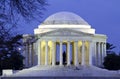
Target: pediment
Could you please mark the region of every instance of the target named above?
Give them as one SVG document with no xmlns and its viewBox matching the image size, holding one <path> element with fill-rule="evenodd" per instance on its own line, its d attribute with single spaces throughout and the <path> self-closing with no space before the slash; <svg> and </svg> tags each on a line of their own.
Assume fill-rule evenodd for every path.
<svg viewBox="0 0 120 79">
<path fill-rule="evenodd" d="M 59 29 L 55 30 L 41 34 L 41 36 L 90 36 L 94 34 L 92 34 L 84 33 L 80 31 L 69 29 Z"/>
</svg>

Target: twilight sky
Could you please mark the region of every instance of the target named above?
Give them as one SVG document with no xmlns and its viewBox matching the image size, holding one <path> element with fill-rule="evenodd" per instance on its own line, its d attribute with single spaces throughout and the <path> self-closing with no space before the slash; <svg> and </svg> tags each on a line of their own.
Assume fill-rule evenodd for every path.
<svg viewBox="0 0 120 79">
<path fill-rule="evenodd" d="M 41 20 L 42 21 L 52 14 L 56 13 L 57 12 L 64 11 L 68 11 L 73 12 L 80 16 L 92 26 L 92 28 L 96 29 L 96 33 L 105 34 L 109 37 L 108 38 L 107 41 L 113 44 L 118 47 L 114 50 L 118 52 L 120 51 L 120 38 L 119 34 L 120 28 L 120 8 L 119 10 L 120 4 L 120 0 L 48 0 L 49 6 L 47 6 L 47 10 L 42 13 L 44 13 L 43 18 L 40 18 Z M 28 23 L 23 23 L 25 24 L 20 23 L 21 28 L 18 28 L 20 32 L 28 34 L 33 34 L 34 27 L 35 28 L 37 28 L 40 23 L 36 22 L 32 21 L 34 22 Z"/>
</svg>

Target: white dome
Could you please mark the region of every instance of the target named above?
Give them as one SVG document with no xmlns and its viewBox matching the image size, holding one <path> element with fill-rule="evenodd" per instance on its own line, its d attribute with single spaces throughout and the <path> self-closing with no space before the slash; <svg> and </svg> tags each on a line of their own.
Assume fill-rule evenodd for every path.
<svg viewBox="0 0 120 79">
<path fill-rule="evenodd" d="M 71 12 L 59 12 L 57 13 L 56 13 L 48 17 L 42 24 L 48 25 L 55 24 L 53 25 L 58 24 L 73 24 L 86 25 L 90 25 L 79 16 Z"/>
<path fill-rule="evenodd" d="M 42 24 L 38 26 L 39 27 L 34 30 L 35 35 L 36 34 L 38 34 L 48 32 L 59 29 L 70 29 L 86 33 L 95 34 L 95 29 L 91 28 L 91 26 L 79 16 L 71 12 L 60 12 L 56 13 L 48 17 Z"/>
</svg>

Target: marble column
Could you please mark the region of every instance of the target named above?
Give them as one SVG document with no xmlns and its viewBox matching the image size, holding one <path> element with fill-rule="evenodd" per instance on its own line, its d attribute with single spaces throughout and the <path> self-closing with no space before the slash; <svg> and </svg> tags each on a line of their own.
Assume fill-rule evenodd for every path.
<svg viewBox="0 0 120 79">
<path fill-rule="evenodd" d="M 40 57 L 41 53 L 41 42 L 39 41 L 37 42 L 38 46 L 38 50 L 37 48 L 38 52 L 38 65 L 42 64 L 40 63 L 41 61 L 41 55 Z"/>
<path fill-rule="evenodd" d="M 67 54 L 68 55 L 67 58 L 67 65 L 70 65 L 70 42 L 68 40 L 68 44 L 67 49 L 68 49 Z"/>
<path fill-rule="evenodd" d="M 82 64 L 80 65 L 85 65 L 85 41 L 82 41 Z"/>
<path fill-rule="evenodd" d="M 29 65 L 31 68 L 32 64 L 32 46 L 33 45 L 29 44 Z"/>
<path fill-rule="evenodd" d="M 101 57 L 102 55 L 101 59 L 102 58 L 101 60 L 101 64 L 103 64 L 104 60 L 104 43 L 102 41 L 102 47 L 101 45 L 102 49 L 101 55 L 102 53 Z"/>
<path fill-rule="evenodd" d="M 55 66 L 55 42 L 53 42 L 52 47 L 52 66 Z"/>
<path fill-rule="evenodd" d="M 92 56 L 93 52 L 93 48 L 92 50 L 93 46 L 93 42 L 91 41 L 89 41 L 89 66 L 93 65 L 92 64 L 92 57 L 93 55 Z"/>
<path fill-rule="evenodd" d="M 74 50 L 75 54 L 75 66 L 78 66 L 78 41 L 75 41 L 75 52 Z"/>
<path fill-rule="evenodd" d="M 97 54 L 96 47 L 96 42 L 94 42 L 94 64 L 96 67 L 97 61 L 97 55 L 96 52 Z"/>
<path fill-rule="evenodd" d="M 29 67 L 29 46 L 30 45 L 26 44 L 26 59 L 25 57 L 26 61 L 26 67 Z"/>
<path fill-rule="evenodd" d="M 102 65 L 100 63 L 100 58 L 101 60 L 100 56 L 100 52 L 101 54 L 100 49 L 100 42 L 98 42 L 98 66 Z"/>
<path fill-rule="evenodd" d="M 26 56 L 26 46 L 23 46 L 23 54 L 22 54 L 25 58 Z M 23 63 L 26 67 L 26 57 L 23 61 Z"/>
<path fill-rule="evenodd" d="M 34 43 L 32 43 L 31 50 L 32 54 L 31 52 L 31 59 L 32 57 L 31 64 L 33 67 L 34 63 Z"/>
<path fill-rule="evenodd" d="M 34 43 L 33 44 L 33 65 L 34 67 L 37 63 L 38 66 L 38 61 L 36 61 L 36 60 L 38 56 L 36 54 L 37 50 L 38 52 L 36 45 L 37 47 L 36 43 L 38 43 L 36 42 Z M 40 48 L 40 50 L 41 50 L 41 49 Z M 40 58 L 41 58 L 41 57 L 40 56 Z"/>
<path fill-rule="evenodd" d="M 46 41 L 45 52 L 45 65 L 48 65 L 48 41 Z"/>
<path fill-rule="evenodd" d="M 63 58 L 62 47 L 62 42 L 60 40 L 60 65 L 63 65 Z"/>
</svg>

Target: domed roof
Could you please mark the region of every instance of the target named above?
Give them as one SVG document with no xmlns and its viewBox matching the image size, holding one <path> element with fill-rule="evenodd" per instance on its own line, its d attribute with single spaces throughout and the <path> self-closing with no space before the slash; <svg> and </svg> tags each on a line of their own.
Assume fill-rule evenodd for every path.
<svg viewBox="0 0 120 79">
<path fill-rule="evenodd" d="M 69 31 L 69 29 L 82 32 L 84 33 L 95 34 L 95 29 L 91 28 L 91 26 L 78 15 L 75 14 L 70 12 L 60 12 L 56 13 L 48 17 L 42 24 L 38 26 L 38 28 L 34 30 L 35 35 L 36 34 L 39 34 L 48 32 L 62 29 L 68 29 Z"/>
<path fill-rule="evenodd" d="M 81 16 L 74 14 L 76 13 L 68 12 L 60 12 L 56 13 L 48 17 L 42 24 L 49 25 L 53 24 L 51 25 L 56 24 L 73 24 L 86 25 L 90 25 L 85 21 L 80 17 Z"/>
</svg>

